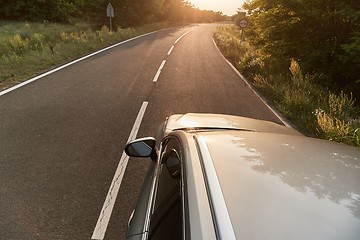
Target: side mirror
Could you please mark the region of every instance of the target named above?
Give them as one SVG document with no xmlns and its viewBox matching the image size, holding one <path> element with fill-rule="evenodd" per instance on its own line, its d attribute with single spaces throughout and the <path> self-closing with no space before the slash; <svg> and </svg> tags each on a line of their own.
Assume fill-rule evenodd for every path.
<svg viewBox="0 0 360 240">
<path fill-rule="evenodd" d="M 156 142 L 155 138 L 151 137 L 148 137 L 144 138 L 138 139 L 128 142 L 125 148 L 125 152 L 128 156 L 133 157 L 151 157 L 152 160 L 156 160 L 157 158 Z"/>
</svg>

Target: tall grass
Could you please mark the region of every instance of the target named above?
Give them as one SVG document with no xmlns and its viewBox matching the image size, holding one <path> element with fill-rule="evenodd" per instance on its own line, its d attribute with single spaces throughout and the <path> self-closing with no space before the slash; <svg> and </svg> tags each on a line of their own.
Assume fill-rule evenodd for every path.
<svg viewBox="0 0 360 240">
<path fill-rule="evenodd" d="M 87 25 L 83 23 L 79 24 L 69 25 L 42 23 L 9 22 L 1 21 L 0 26 L 0 90 L 20 82 L 47 70 L 94 51 L 135 36 L 148 32 L 166 27 L 164 24 L 156 24 L 144 26 L 140 28 L 136 28 L 118 29 L 112 32 L 105 26 L 99 30 L 93 30 Z"/>
<path fill-rule="evenodd" d="M 242 72 L 251 79 L 252 83 L 263 95 L 270 102 L 301 131 L 307 135 L 313 136 L 334 141 L 342 142 L 360 147 L 360 112 L 356 100 L 342 92 L 339 94 L 329 92 L 321 87 L 316 83 L 317 79 L 317 74 L 304 74 L 298 62 L 294 59 L 290 61 L 290 65 L 287 72 L 275 73 L 267 63 L 267 59 L 270 57 L 263 54 L 247 42 L 240 40 L 240 30 L 234 25 L 218 27 L 214 35 L 215 40 L 220 49 L 227 58 Z"/>
<path fill-rule="evenodd" d="M 317 122 L 319 126 L 321 136 L 327 139 L 342 142 L 344 142 L 360 146 L 360 119 L 356 112 L 355 101 L 352 97 L 345 94 L 342 92 L 338 95 L 329 92 L 326 104 L 316 109 L 314 113 L 317 118 Z"/>
</svg>

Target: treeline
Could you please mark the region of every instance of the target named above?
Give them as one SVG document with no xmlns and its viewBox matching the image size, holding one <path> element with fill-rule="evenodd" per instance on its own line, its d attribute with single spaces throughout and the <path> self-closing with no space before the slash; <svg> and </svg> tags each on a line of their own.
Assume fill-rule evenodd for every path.
<svg viewBox="0 0 360 240">
<path fill-rule="evenodd" d="M 64 23 L 81 20 L 90 23 L 96 27 L 102 26 L 109 23 L 106 14 L 106 10 L 109 0 L 19 0 L 15 1 L 11 0 L 0 0 L 0 18 L 10 20 L 42 22 L 53 22 Z M 187 23 L 190 22 L 207 22 L 222 21 L 225 17 L 221 12 L 205 11 L 197 9 L 191 4 L 182 0 L 124 0 L 120 1 L 111 1 L 115 11 L 115 16 L 113 20 L 115 27 L 130 27 L 159 22 Z"/>
<path fill-rule="evenodd" d="M 318 0 L 314 1 L 308 0 L 253 0 L 245 3 L 242 8 L 247 11 L 247 17 L 250 23 L 250 27 L 246 29 L 246 39 L 260 51 L 262 63 L 272 68 L 273 72 L 287 72 L 292 58 L 298 61 L 303 71 L 313 76 L 317 83 L 330 90 L 351 92 L 360 100 L 360 0 Z M 243 17 L 243 13 L 239 13 L 239 17 Z"/>
</svg>

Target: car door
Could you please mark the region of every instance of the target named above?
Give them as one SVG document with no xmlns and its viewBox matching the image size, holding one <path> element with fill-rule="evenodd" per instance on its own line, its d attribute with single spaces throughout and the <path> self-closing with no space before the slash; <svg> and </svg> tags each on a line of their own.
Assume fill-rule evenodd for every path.
<svg viewBox="0 0 360 240">
<path fill-rule="evenodd" d="M 149 239 L 155 239 L 159 240 L 164 239 L 169 239 L 178 240 L 183 239 L 183 190 L 182 177 L 183 173 L 182 168 L 182 153 L 179 140 L 175 137 L 169 137 L 163 141 L 163 150 L 160 156 L 156 180 L 156 186 L 152 208 L 152 212 L 149 229 Z"/>
<path fill-rule="evenodd" d="M 183 185 L 182 181 L 183 177 L 182 164 L 183 160 L 181 146 L 179 141 L 175 136 L 166 137 L 161 143 L 159 157 L 151 163 L 135 208 L 130 218 L 126 236 L 128 240 L 160 239 L 183 239 L 183 195 Z M 134 143 L 129 144 L 135 147 L 141 145 L 143 145 L 143 139 L 139 139 Z M 132 155 L 141 157 L 141 150 L 139 155 L 136 149 Z"/>
</svg>

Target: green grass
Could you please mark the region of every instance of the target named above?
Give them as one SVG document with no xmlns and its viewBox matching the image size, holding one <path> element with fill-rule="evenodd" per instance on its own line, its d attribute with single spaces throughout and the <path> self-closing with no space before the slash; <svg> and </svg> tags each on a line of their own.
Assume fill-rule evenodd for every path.
<svg viewBox="0 0 360 240">
<path fill-rule="evenodd" d="M 268 60 L 272 56 L 266 56 L 245 40 L 240 41 L 240 29 L 234 25 L 228 25 L 226 26 L 218 27 L 214 35 L 215 40 L 219 48 L 226 58 L 240 71 L 249 78 L 256 89 L 279 111 L 297 127 L 300 131 L 309 136 L 313 136 L 334 141 L 342 142 L 351 145 L 360 146 L 360 111 L 355 99 L 343 93 L 337 94 L 329 92 L 316 84 L 319 73 L 307 74 L 302 71 L 300 66 L 297 61 L 293 60 L 289 62 L 288 71 L 279 73 L 274 71 L 271 67 Z"/>
<path fill-rule="evenodd" d="M 149 25 L 139 28 L 118 29 L 111 33 L 106 26 L 99 30 L 92 30 L 86 23 L 70 25 L 43 23 L 11 22 L 4 21 L 0 21 L 0 90 L 6 88 L 30 78 L 48 70 L 92 52 L 138 35 L 167 27 L 163 24 L 157 24 Z"/>
</svg>

